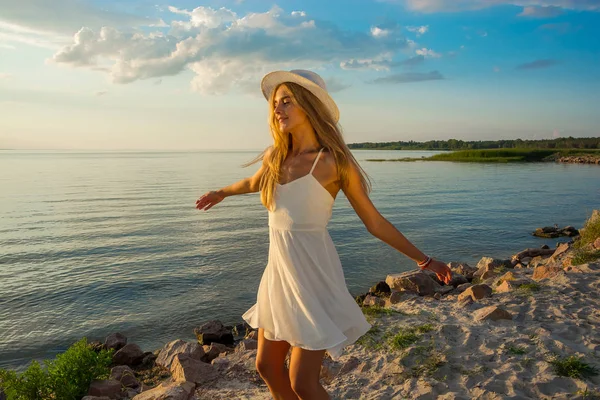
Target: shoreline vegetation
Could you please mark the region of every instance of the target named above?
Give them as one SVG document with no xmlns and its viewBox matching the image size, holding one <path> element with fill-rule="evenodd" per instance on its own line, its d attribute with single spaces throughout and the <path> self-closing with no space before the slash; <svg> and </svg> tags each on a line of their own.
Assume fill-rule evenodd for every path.
<svg viewBox="0 0 600 400">
<path fill-rule="evenodd" d="M 429 157 L 413 158 L 408 157 L 396 159 L 366 159 L 366 161 L 377 162 L 404 162 L 427 161 L 479 162 L 488 163 L 514 163 L 549 162 L 568 163 L 591 164 L 600 165 L 600 149 L 532 149 L 508 148 L 505 149 L 462 150 L 437 154 Z"/>
<path fill-rule="evenodd" d="M 600 287 L 600 210 L 594 210 L 582 229 L 550 227 L 538 228 L 532 235 L 554 234 L 571 238 L 552 249 L 547 246 L 526 249 L 505 260 L 482 256 L 476 267 L 460 262 L 449 262 L 454 277 L 447 286 L 432 272 L 418 270 L 391 274 L 355 299 L 373 327 L 335 361 L 326 355 L 320 373 L 321 381 L 332 399 L 419 399 L 430 398 L 451 399 L 476 398 L 498 400 L 503 398 L 538 399 L 599 399 L 600 395 L 600 300 L 597 294 Z M 136 400 L 271 399 L 268 389 L 256 371 L 257 331 L 245 324 L 226 326 L 214 319 L 193 330 L 197 341 L 175 340 L 152 352 L 143 350 L 120 333 L 112 333 L 101 342 L 82 339 L 53 360 L 45 361 L 43 367 L 34 360 L 24 372 L 0 369 L 0 400 Z"/>
</svg>

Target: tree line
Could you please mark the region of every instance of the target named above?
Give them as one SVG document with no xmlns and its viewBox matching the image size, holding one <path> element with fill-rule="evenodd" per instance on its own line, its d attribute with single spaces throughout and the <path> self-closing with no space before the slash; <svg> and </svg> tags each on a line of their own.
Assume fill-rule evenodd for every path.
<svg viewBox="0 0 600 400">
<path fill-rule="evenodd" d="M 410 141 L 376 142 L 350 143 L 348 148 L 355 149 L 401 150 L 458 150 L 481 149 L 525 148 L 548 149 L 600 149 L 600 137 L 575 138 L 571 137 L 562 137 L 553 139 L 530 140 L 514 139 L 508 140 L 466 141 L 454 139 L 444 140 L 432 140 L 424 142 Z"/>
</svg>

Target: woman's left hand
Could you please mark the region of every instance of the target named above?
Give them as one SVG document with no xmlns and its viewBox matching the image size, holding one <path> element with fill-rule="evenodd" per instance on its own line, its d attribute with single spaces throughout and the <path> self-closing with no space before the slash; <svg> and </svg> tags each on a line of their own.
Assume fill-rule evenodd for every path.
<svg viewBox="0 0 600 400">
<path fill-rule="evenodd" d="M 438 278 L 442 281 L 447 285 L 448 285 L 452 277 L 452 273 L 449 267 L 444 263 L 440 261 L 433 259 L 426 269 L 432 271 L 436 273 Z"/>
</svg>

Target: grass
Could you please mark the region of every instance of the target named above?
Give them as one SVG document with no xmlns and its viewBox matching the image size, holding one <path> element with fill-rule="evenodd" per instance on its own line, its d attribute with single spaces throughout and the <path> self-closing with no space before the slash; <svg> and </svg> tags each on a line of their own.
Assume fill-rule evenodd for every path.
<svg viewBox="0 0 600 400">
<path fill-rule="evenodd" d="M 375 317 L 379 317 L 384 315 L 403 314 L 402 312 L 381 306 L 363 306 L 361 308 L 365 316 Z"/>
<path fill-rule="evenodd" d="M 418 161 L 420 160 L 433 161 L 481 162 L 492 163 L 527 162 L 543 162 L 545 158 L 558 153 L 561 156 L 595 155 L 600 157 L 600 150 L 588 149 L 483 149 L 481 150 L 463 150 L 446 153 L 437 154 L 433 156 L 425 158 L 376 159 L 370 159 L 367 161 Z"/>
<path fill-rule="evenodd" d="M 541 290 L 541 286 L 539 284 L 535 283 L 526 283 L 528 284 L 523 284 L 517 287 L 516 291 L 515 292 L 516 294 L 526 296 L 530 296 L 537 292 Z"/>
<path fill-rule="evenodd" d="M 590 219 L 587 220 L 585 225 L 580 231 L 580 239 L 574 243 L 574 248 L 579 249 L 590 244 L 594 242 L 596 238 L 600 237 L 600 218 L 596 219 L 598 220 L 592 222 Z"/>
<path fill-rule="evenodd" d="M 578 250 L 572 260 L 572 265 L 576 266 L 591 262 L 596 260 L 600 258 L 600 250 L 590 251 L 586 251 Z"/>
<path fill-rule="evenodd" d="M 378 350 L 386 348 L 393 350 L 402 350 L 419 341 L 422 334 L 429 332 L 435 329 L 432 324 L 424 324 L 413 327 L 405 328 L 400 328 L 400 330 L 395 333 L 391 331 L 382 331 L 379 325 L 374 324 L 367 333 L 357 340 L 357 343 L 367 348 Z"/>
<path fill-rule="evenodd" d="M 580 358 L 575 356 L 564 357 L 554 356 L 551 360 L 547 361 L 554 367 L 554 372 L 560 376 L 569 377 L 579 379 L 586 378 L 592 376 L 598 375 L 599 371 L 594 367 L 583 361 L 583 357 Z"/>
<path fill-rule="evenodd" d="M 527 348 L 523 347 L 514 346 L 510 345 L 507 349 L 507 353 L 513 355 L 522 355 L 527 353 Z"/>
<path fill-rule="evenodd" d="M 574 393 L 574 395 L 577 395 L 582 396 L 583 399 L 596 400 L 600 399 L 600 392 L 595 390 L 588 390 L 588 388 L 585 388 L 585 390 L 579 390 Z"/>
</svg>

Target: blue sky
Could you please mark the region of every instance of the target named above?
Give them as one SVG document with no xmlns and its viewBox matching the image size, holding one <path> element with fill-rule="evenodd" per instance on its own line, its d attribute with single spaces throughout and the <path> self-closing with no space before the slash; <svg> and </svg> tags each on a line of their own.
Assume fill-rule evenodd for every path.
<svg viewBox="0 0 600 400">
<path fill-rule="evenodd" d="M 276 69 L 312 69 L 324 77 L 341 111 L 341 122 L 347 142 L 445 139 L 482 140 L 510 138 L 532 139 L 600 136 L 600 0 L 469 0 L 289 1 L 269 2 L 256 0 L 172 1 L 164 4 L 152 1 L 0 0 L 0 148 L 193 150 L 198 149 L 258 149 L 272 143 L 266 121 L 268 110 L 259 88 L 261 76 Z"/>
</svg>

